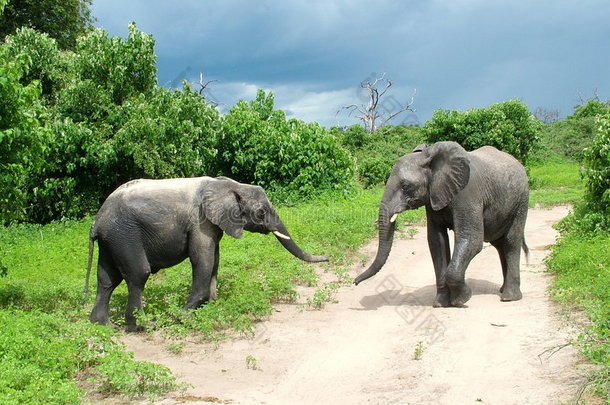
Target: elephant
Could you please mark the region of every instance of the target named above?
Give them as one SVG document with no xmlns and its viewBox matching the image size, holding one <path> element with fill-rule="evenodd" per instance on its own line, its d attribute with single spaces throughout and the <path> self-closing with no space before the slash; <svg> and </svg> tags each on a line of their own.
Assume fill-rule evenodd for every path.
<svg viewBox="0 0 610 405">
<path fill-rule="evenodd" d="M 500 258 L 503 276 L 503 283 L 500 289 L 501 301 L 513 301 L 522 299 L 520 287 L 520 252 L 523 248 L 527 259 L 530 253 L 523 235 L 528 211 L 529 193 L 528 179 L 525 169 L 514 157 L 491 146 L 487 146 L 468 152 L 456 142 L 444 141 L 429 145 L 419 145 L 409 154 L 403 156 L 397 160 L 387 181 L 379 209 L 379 243 L 375 258 L 368 268 L 353 280 L 356 285 L 376 274 L 383 267 L 390 253 L 398 214 L 406 210 L 425 206 L 428 244 L 436 276 L 436 296 L 433 302 L 434 307 L 462 306 L 472 297 L 472 291 L 465 281 L 465 272 L 471 260 L 482 250 L 484 242 L 489 242 L 496 248 Z M 454 248 L 451 254 L 447 229 L 454 230 Z"/>
<path fill-rule="evenodd" d="M 125 279 L 128 289 L 128 301 L 125 317 L 127 330 L 131 332 L 145 330 L 136 323 L 134 311 L 142 309 L 142 292 L 149 276 L 164 268 L 174 266 L 189 257 L 192 267 L 192 291 L 183 309 L 187 310 L 196 309 L 204 303 L 215 299 L 219 258 L 219 242 L 225 232 L 235 238 L 241 238 L 244 230 L 264 234 L 273 233 L 282 245 L 293 255 L 306 262 L 321 262 L 329 260 L 324 256 L 316 256 L 304 251 L 295 243 L 261 187 L 243 184 L 226 177 L 196 177 L 153 180 L 149 179 L 133 180 L 122 185 L 109 195 L 99 210 L 90 229 L 89 242 L 89 253 L 85 292 L 88 288 L 94 248 L 94 241 L 98 241 L 97 295 L 90 317 L 92 323 L 109 324 L 109 300 L 114 289 Z"/>
</svg>

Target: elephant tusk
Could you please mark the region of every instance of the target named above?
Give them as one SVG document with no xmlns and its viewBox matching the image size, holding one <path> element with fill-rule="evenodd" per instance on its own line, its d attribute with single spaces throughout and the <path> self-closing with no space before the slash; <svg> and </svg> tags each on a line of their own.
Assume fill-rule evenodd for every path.
<svg viewBox="0 0 610 405">
<path fill-rule="evenodd" d="M 398 213 L 396 213 L 390 218 L 390 222 L 393 223 L 395 222 L 398 216 Z"/>
<path fill-rule="evenodd" d="M 288 240 L 292 239 L 288 236 L 278 231 L 273 231 L 273 234 L 280 238 L 287 240 Z"/>
</svg>

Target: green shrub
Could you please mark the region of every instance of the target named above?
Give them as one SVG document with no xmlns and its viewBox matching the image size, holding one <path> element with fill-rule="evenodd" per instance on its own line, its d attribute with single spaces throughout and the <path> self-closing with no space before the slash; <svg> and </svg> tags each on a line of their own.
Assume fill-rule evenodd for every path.
<svg viewBox="0 0 610 405">
<path fill-rule="evenodd" d="M 358 178 L 361 184 L 367 188 L 380 184 L 384 184 L 387 180 L 394 164 L 398 158 L 412 151 L 416 145 L 426 142 L 421 130 L 417 127 L 393 126 L 385 126 L 369 134 L 361 125 L 354 125 L 344 130 L 334 128 L 330 131 L 336 135 L 355 158 L 357 167 Z"/>
<path fill-rule="evenodd" d="M 596 135 L 591 146 L 584 151 L 584 166 L 583 175 L 586 183 L 585 204 L 579 213 L 582 217 L 583 221 L 590 230 L 606 233 L 610 231 L 610 112 L 600 117 L 597 122 L 598 126 Z"/>
<path fill-rule="evenodd" d="M 465 112 L 454 110 L 445 110 L 441 109 L 434 112 L 432 119 L 425 124 L 424 131 L 430 143 L 441 141 L 455 141 L 468 150 L 473 150 L 486 145 L 490 145 L 513 155 L 523 163 L 527 161 L 528 156 L 537 143 L 542 126 L 532 115 L 525 104 L 518 99 L 494 104 L 486 108 L 475 108 Z"/>
<path fill-rule="evenodd" d="M 575 107 L 573 114 L 568 116 L 565 120 L 556 122 L 546 127 L 541 136 L 541 147 L 537 154 L 538 160 L 547 160 L 550 155 L 557 155 L 581 162 L 584 158 L 584 150 L 590 146 L 596 135 L 598 127 L 597 120 L 610 112 L 610 104 L 607 102 L 601 102 L 597 100 L 590 100 L 586 103 Z"/>
<path fill-rule="evenodd" d="M 133 360 L 132 354 L 124 352 L 125 348 L 116 338 L 112 329 L 91 324 L 87 321 L 74 321 L 60 315 L 0 309 L 0 404 L 78 404 L 85 393 L 77 384 L 77 376 L 85 371 L 97 376 L 89 382 L 100 392 L 119 394 L 129 396 L 152 395 L 169 392 L 177 388 L 174 378 L 166 367 Z"/>
<path fill-rule="evenodd" d="M 353 179 L 353 162 L 348 152 L 343 148 L 335 137 L 317 123 L 308 124 L 294 119 L 286 119 L 284 112 L 274 109 L 273 94 L 259 90 L 256 99 L 249 102 L 239 101 L 225 118 L 216 146 L 218 152 L 215 162 L 216 173 L 227 176 L 242 182 L 258 184 L 283 199 L 293 196 L 305 196 L 318 195 L 324 191 L 332 190 L 345 191 L 351 187 Z"/>
<path fill-rule="evenodd" d="M 7 52 L 11 58 L 15 58 L 19 56 L 27 56 L 31 62 L 30 67 L 20 80 L 23 85 L 27 85 L 35 81 L 39 82 L 41 87 L 41 93 L 45 101 L 51 104 L 54 103 L 57 92 L 66 85 L 71 75 L 70 54 L 59 50 L 56 41 L 48 36 L 33 29 L 24 27 L 17 30 L 14 34 L 7 37 L 5 45 Z"/>
<path fill-rule="evenodd" d="M 77 39 L 75 67 L 78 78 L 82 81 L 88 80 L 104 89 L 109 91 L 113 104 L 120 105 L 132 96 L 149 92 L 155 89 L 157 85 L 156 66 L 156 56 L 153 51 L 155 42 L 152 35 L 139 31 L 135 23 L 131 22 L 128 28 L 128 35 L 126 39 L 117 36 L 109 37 L 107 31 L 100 29 L 96 29 Z"/>
<path fill-rule="evenodd" d="M 38 81 L 24 85 L 20 82 L 30 69 L 32 62 L 30 56 L 23 54 L 11 55 L 5 47 L 0 47 L 0 225 L 16 220 L 25 219 L 25 208 L 27 204 L 27 194 L 25 190 L 28 178 L 33 171 L 37 171 L 45 162 L 45 147 L 47 143 L 48 132 L 41 121 L 47 112 L 40 102 L 40 86 Z"/>
</svg>

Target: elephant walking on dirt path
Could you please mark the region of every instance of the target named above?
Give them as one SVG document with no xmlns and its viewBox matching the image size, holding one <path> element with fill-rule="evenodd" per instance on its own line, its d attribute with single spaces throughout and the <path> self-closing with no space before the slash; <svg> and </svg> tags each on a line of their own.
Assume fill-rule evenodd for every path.
<svg viewBox="0 0 610 405">
<path fill-rule="evenodd" d="M 413 152 L 402 157 L 397 161 L 387 182 L 379 209 L 379 248 L 371 266 L 353 281 L 356 285 L 376 274 L 386 262 L 391 249 L 397 215 L 406 210 L 425 206 L 427 218 L 427 236 L 436 276 L 437 294 L 433 305 L 437 307 L 461 306 L 471 298 L 472 293 L 465 281 L 465 271 L 473 257 L 482 250 L 483 242 L 489 242 L 497 249 L 500 259 L 504 281 L 500 289 L 502 302 L 522 299 L 520 287 L 520 249 L 529 252 L 523 235 L 528 210 L 529 192 L 528 181 L 525 169 L 515 158 L 489 145 L 468 153 L 456 142 L 439 142 L 430 146 L 420 145 Z M 450 252 L 448 229 L 454 230 L 455 236 L 453 253 Z"/>
</svg>

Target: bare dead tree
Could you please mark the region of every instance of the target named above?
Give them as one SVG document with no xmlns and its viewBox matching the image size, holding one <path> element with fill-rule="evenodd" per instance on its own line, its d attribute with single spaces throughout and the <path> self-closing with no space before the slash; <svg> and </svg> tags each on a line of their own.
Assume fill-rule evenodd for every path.
<svg viewBox="0 0 610 405">
<path fill-rule="evenodd" d="M 412 107 L 416 91 L 415 89 L 408 103 L 402 104 L 396 100 L 393 96 L 383 99 L 392 84 L 391 80 L 385 78 L 385 73 L 373 80 L 363 81 L 359 86 L 366 91 L 368 103 L 359 105 L 353 104 L 341 107 L 335 114 L 336 117 L 342 110 L 349 110 L 349 116 L 356 112 L 359 113 L 355 117 L 361 120 L 368 132 L 373 132 L 377 129 L 382 127 L 401 113 L 408 111 L 416 112 Z M 377 86 L 385 82 L 385 87 L 381 90 Z"/>
<path fill-rule="evenodd" d="M 547 109 L 543 107 L 538 107 L 534 110 L 533 114 L 536 119 L 547 125 L 552 124 L 559 121 L 559 110 L 555 109 Z"/>
<path fill-rule="evenodd" d="M 216 107 L 223 103 L 221 103 L 214 99 L 212 99 L 208 97 L 203 93 L 207 90 L 209 90 L 208 87 L 211 83 L 218 82 L 218 80 L 214 80 L 204 81 L 203 73 L 201 72 L 200 71 L 200 76 L 198 84 L 200 88 L 199 89 L 199 95 L 207 102 L 211 104 L 215 107 Z"/>
<path fill-rule="evenodd" d="M 580 105 L 585 105 L 590 101 L 601 101 L 597 87 L 593 92 L 593 96 L 588 98 L 585 96 L 580 91 L 576 94 L 579 100 Z"/>
</svg>

